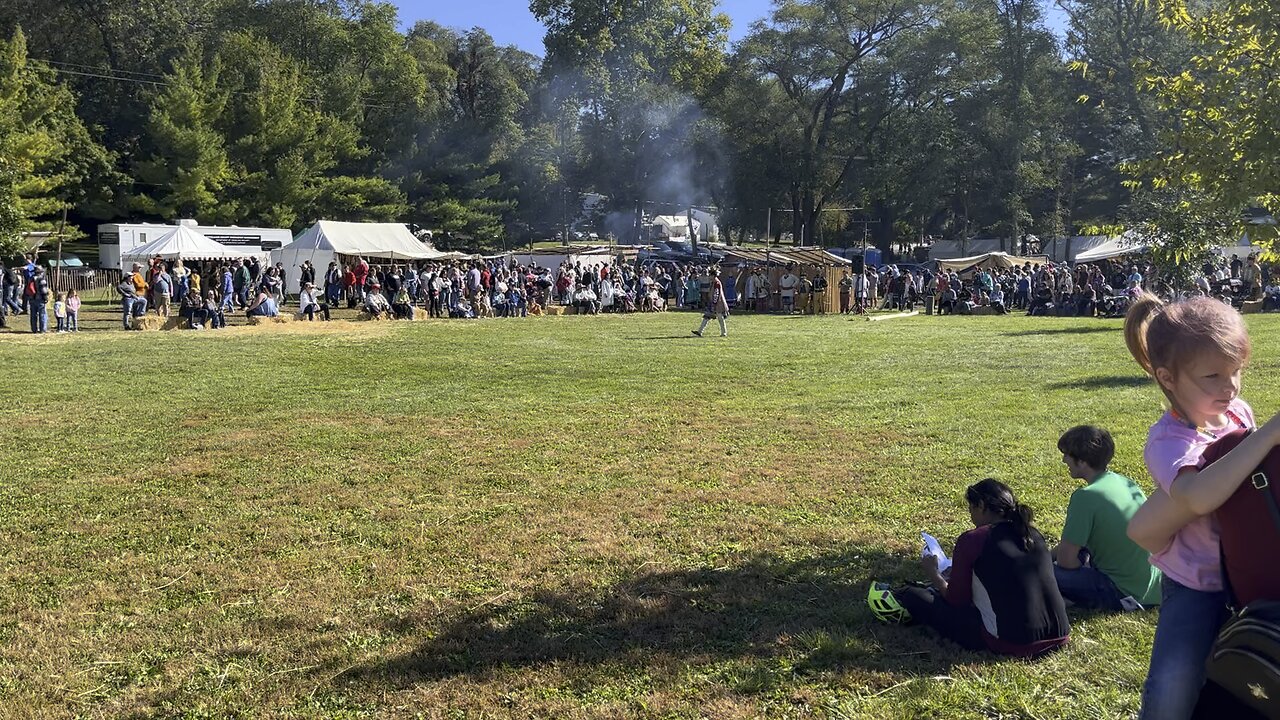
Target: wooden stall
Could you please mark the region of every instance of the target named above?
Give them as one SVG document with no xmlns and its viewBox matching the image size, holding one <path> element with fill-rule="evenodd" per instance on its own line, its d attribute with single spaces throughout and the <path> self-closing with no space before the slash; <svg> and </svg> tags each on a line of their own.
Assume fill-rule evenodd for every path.
<svg viewBox="0 0 1280 720">
<path fill-rule="evenodd" d="M 770 288 L 768 310 L 778 312 L 781 308 L 779 280 L 789 266 L 796 275 L 803 275 L 811 280 L 818 274 L 827 280 L 827 290 L 822 293 L 815 293 L 815 313 L 839 313 L 839 282 L 845 271 L 851 269 L 851 262 L 817 247 L 800 247 L 773 249 L 763 249 L 732 247 L 727 249 L 721 267 L 723 272 L 736 278 L 735 287 L 738 294 L 745 293 L 746 279 L 752 270 L 759 268 L 765 269 Z"/>
</svg>

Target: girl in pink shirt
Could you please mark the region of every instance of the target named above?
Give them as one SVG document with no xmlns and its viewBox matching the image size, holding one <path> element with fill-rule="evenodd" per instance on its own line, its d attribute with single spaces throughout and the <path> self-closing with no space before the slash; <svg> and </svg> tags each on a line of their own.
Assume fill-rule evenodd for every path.
<svg viewBox="0 0 1280 720">
<path fill-rule="evenodd" d="M 1144 450 L 1145 463 L 1158 488 L 1130 522 L 1128 535 L 1152 554 L 1151 562 L 1163 571 L 1162 601 L 1147 679 L 1143 689 L 1141 719 L 1181 720 L 1192 717 L 1205 679 L 1205 665 L 1229 603 L 1223 588 L 1217 527 L 1210 514 L 1226 501 L 1280 440 L 1280 415 L 1268 422 L 1212 466 L 1200 467 L 1203 451 L 1220 436 L 1239 429 L 1253 430 L 1257 425 L 1251 407 L 1239 397 L 1242 372 L 1252 349 L 1241 317 L 1229 305 L 1207 297 L 1194 298 L 1168 305 L 1146 293 L 1132 304 L 1125 321 L 1126 344 L 1141 367 L 1158 382 L 1170 408 L 1151 428 Z"/>
<path fill-rule="evenodd" d="M 81 300 L 76 290 L 74 289 L 69 291 L 66 301 L 66 316 L 67 331 L 74 332 L 78 331 L 78 314 L 81 304 Z"/>
</svg>

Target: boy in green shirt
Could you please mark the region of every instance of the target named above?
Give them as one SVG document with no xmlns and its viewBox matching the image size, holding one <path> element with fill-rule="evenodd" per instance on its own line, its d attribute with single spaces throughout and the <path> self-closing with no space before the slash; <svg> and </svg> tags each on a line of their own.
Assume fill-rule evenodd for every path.
<svg viewBox="0 0 1280 720">
<path fill-rule="evenodd" d="M 1161 572 L 1149 564 L 1149 554 L 1126 536 L 1128 523 L 1146 498 L 1141 489 L 1130 479 L 1107 469 L 1114 454 L 1114 443 L 1107 430 L 1091 426 L 1078 426 L 1066 431 L 1057 442 L 1071 477 L 1083 480 L 1088 484 L 1072 492 L 1061 541 L 1053 550 L 1056 577 L 1062 597 L 1081 607 L 1114 611 L 1160 604 Z"/>
</svg>

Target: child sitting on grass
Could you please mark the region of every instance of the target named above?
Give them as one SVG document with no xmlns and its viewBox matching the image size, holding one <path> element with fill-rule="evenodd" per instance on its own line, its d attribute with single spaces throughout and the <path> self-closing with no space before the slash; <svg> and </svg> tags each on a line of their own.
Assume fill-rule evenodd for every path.
<svg viewBox="0 0 1280 720">
<path fill-rule="evenodd" d="M 1159 604 L 1162 575 L 1149 561 L 1149 554 L 1127 536 L 1128 523 L 1146 498 L 1141 489 L 1130 479 L 1107 469 L 1115 449 L 1111 435 L 1104 429 L 1091 426 L 1077 426 L 1060 436 L 1058 448 L 1072 478 L 1083 480 L 1087 485 L 1072 492 L 1060 541 L 1053 551 L 1055 561 L 1054 572 L 1060 592 L 1066 600 L 1085 608 L 1115 611 Z"/>
</svg>

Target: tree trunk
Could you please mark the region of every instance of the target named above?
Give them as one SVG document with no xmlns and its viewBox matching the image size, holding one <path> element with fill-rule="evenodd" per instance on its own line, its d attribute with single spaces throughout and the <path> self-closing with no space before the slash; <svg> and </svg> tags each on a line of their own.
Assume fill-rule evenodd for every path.
<svg viewBox="0 0 1280 720">
<path fill-rule="evenodd" d="M 798 245 L 807 246 L 813 245 L 813 238 L 816 237 L 816 228 L 819 211 L 816 205 L 814 194 L 812 190 L 805 191 L 803 199 L 803 232 Z"/>
<path fill-rule="evenodd" d="M 792 206 L 792 218 L 793 246 L 803 244 L 804 222 L 804 218 L 802 194 L 798 191 L 791 194 Z"/>
</svg>

